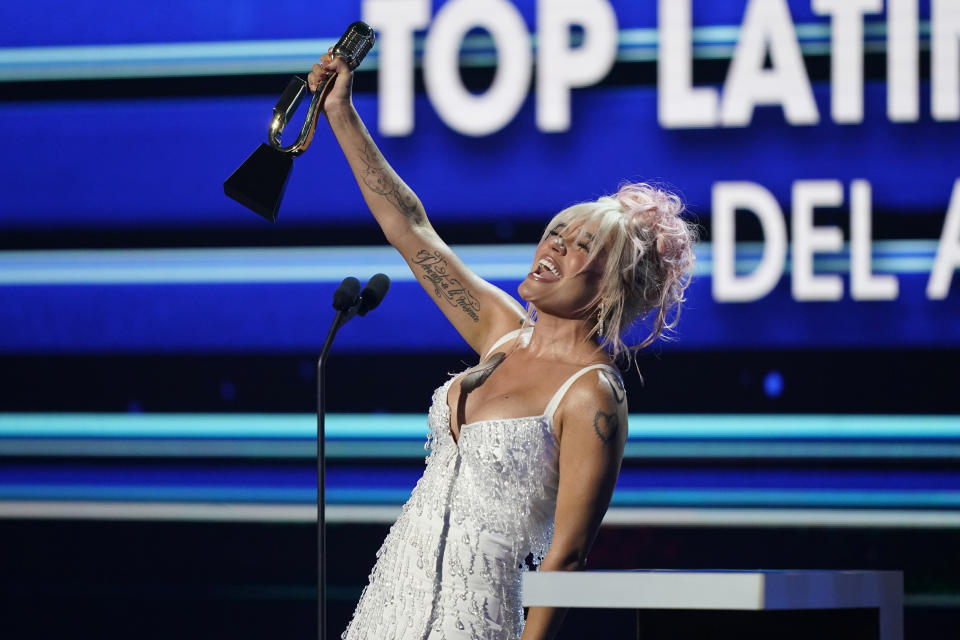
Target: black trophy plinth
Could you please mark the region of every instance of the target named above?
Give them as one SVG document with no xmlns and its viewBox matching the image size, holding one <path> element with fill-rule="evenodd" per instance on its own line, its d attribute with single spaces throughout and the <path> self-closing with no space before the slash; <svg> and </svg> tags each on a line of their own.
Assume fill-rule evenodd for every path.
<svg viewBox="0 0 960 640">
<path fill-rule="evenodd" d="M 223 184 L 225 194 L 251 210 L 272 222 L 276 222 L 278 211 L 293 164 L 293 155 L 279 151 L 262 142 L 258 147 Z"/>
</svg>

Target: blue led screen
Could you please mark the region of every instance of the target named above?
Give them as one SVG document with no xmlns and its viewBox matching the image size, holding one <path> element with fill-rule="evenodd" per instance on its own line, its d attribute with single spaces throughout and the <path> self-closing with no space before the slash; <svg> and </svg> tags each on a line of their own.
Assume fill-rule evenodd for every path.
<svg viewBox="0 0 960 640">
<path fill-rule="evenodd" d="M 334 314 L 330 306 L 335 283 L 227 284 L 5 287 L 1 289 L 0 323 L 6 328 L 0 337 L 0 349 L 8 353 L 203 351 L 224 352 L 318 351 Z M 814 303 L 798 315 L 785 282 L 760 303 L 743 306 L 713 303 L 707 278 L 696 281 L 689 295 L 689 303 L 674 342 L 666 342 L 656 349 L 767 348 L 791 348 L 800 345 L 824 348 L 894 346 L 921 348 L 960 345 L 960 310 L 956 299 L 926 305 L 923 296 L 924 277 L 901 276 L 901 298 L 896 302 L 862 302 Z M 379 312 L 345 326 L 338 338 L 337 350 L 374 352 L 391 351 L 459 351 L 468 348 L 414 282 L 396 282 Z M 494 281 L 515 296 L 516 282 Z M 639 324 L 632 336 L 641 341 L 645 326 Z"/>
<path fill-rule="evenodd" d="M 322 20 L 306 2 L 176 2 L 146 7 L 103 0 L 65 8 L 49 1 L 0 9 L 0 124 L 7 142 L 0 154 L 0 233 L 58 238 L 49 252 L 34 251 L 26 263 L 9 241 L 0 262 L 0 353 L 127 352 L 166 350 L 243 352 L 314 348 L 329 313 L 329 293 L 343 275 L 368 275 L 366 246 L 348 260 L 304 264 L 296 275 L 206 274 L 201 260 L 176 258 L 169 274 L 123 277 L 127 265 L 86 272 L 102 253 L 92 252 L 69 267 L 60 267 L 76 231 L 95 247 L 98 233 L 165 234 L 165 246 L 177 246 L 177 232 L 188 242 L 193 231 L 258 234 L 266 244 L 276 231 L 309 227 L 323 243 L 354 245 L 349 231 L 373 223 L 330 131 L 322 124 L 311 149 L 297 161 L 275 228 L 223 195 L 222 182 L 263 139 L 274 102 L 287 78 L 307 65 L 375 2 L 343 2 L 324 7 Z M 664 33 L 656 1 L 608 3 L 616 17 L 615 61 L 608 76 L 571 91 L 569 128 L 547 133 L 538 121 L 538 92 L 533 81 L 515 114 L 486 135 L 460 134 L 438 108 L 438 97 L 418 84 L 412 99 L 412 129 L 408 135 L 383 135 L 377 76 L 385 64 L 376 48 L 361 68 L 368 81 L 354 101 L 387 157 L 423 200 L 432 219 L 443 225 L 541 224 L 563 206 L 611 192 L 622 179 L 657 179 L 679 189 L 700 221 L 710 227 L 718 185 L 746 181 L 775 197 L 790 241 L 794 191 L 802 181 L 831 180 L 842 186 L 842 202 L 830 213 L 817 215 L 817 225 L 843 227 L 843 248 L 814 252 L 814 273 L 841 277 L 841 299 L 812 301 L 795 292 L 794 246 L 790 246 L 777 282 L 743 304 L 718 295 L 715 248 L 702 242 L 699 268 L 678 341 L 663 348 L 956 347 L 960 340 L 951 250 L 960 240 L 949 236 L 946 220 L 953 204 L 960 210 L 959 117 L 933 115 L 936 69 L 930 70 L 936 20 L 953 25 L 920 2 L 916 40 L 916 117 L 897 122 L 889 115 L 888 40 L 894 26 L 883 12 L 863 18 L 862 121 L 842 121 L 834 113 L 837 90 L 829 64 L 836 51 L 830 17 L 814 13 L 809 2 L 793 0 L 783 5 L 802 64 L 798 78 L 809 83 L 816 123 L 806 123 L 774 99 L 757 100 L 746 125 L 665 125 L 662 103 L 668 80 L 656 72 Z M 380 316 L 366 321 L 378 338 L 343 333 L 343 349 L 448 350 L 463 347 L 406 273 L 392 272 L 397 283 Z M 712 91 L 725 103 L 751 3 L 691 1 L 691 89 Z M 871 243 L 873 273 L 897 276 L 896 293 L 872 301 L 852 292 L 850 212 L 853 184 L 868 183 L 870 212 L 882 235 Z M 475 33 L 462 43 L 460 68 L 494 70 L 498 58 L 491 40 Z M 512 2 L 530 36 L 533 62 L 546 3 Z M 480 272 L 513 293 L 531 253 L 527 250 L 503 271 Z M 750 273 L 762 255 L 754 239 L 737 244 L 737 274 Z M 425 41 L 433 26 L 416 29 L 411 55 L 420 74 L 426 63 Z M 256 95 L 239 88 L 257 74 L 276 78 L 277 90 Z M 163 96 L 126 90 L 128 81 L 165 82 Z M 239 83 L 201 95 L 196 83 L 231 76 Z M 49 86 L 78 79 L 69 90 L 51 94 Z M 432 2 L 431 20 L 454 3 Z M 514 244 L 487 249 L 490 256 L 511 252 Z M 949 276 L 934 287 L 936 265 Z M 430 338 L 408 329 L 431 326 Z M 178 79 L 195 83 L 178 95 Z"/>
<path fill-rule="evenodd" d="M 384 154 L 422 198 L 432 218 L 441 222 L 520 220 L 547 221 L 551 213 L 577 201 L 598 197 L 614 190 L 622 178 L 663 180 L 679 189 L 697 215 L 709 216 L 712 184 L 717 181 L 752 180 L 774 193 L 784 209 L 789 209 L 791 182 L 804 179 L 867 180 L 872 184 L 874 209 L 944 216 L 960 166 L 955 150 L 960 124 L 923 122 L 909 125 L 889 123 L 882 109 L 883 84 L 867 85 L 866 122 L 853 127 L 826 122 L 816 127 L 788 127 L 776 113 L 749 128 L 716 130 L 662 130 L 657 125 L 655 88 L 604 88 L 575 95 L 572 108 L 577 120 L 570 132 L 545 134 L 535 130 L 530 99 L 512 124 L 494 136 L 476 139 L 463 136 L 445 127 L 422 96 L 417 100 L 415 136 L 380 140 Z M 222 182 L 263 139 L 276 96 L 258 98 L 168 99 L 0 105 L 0 124 L 16 153 L 3 154 L 4 198 L 0 223 L 7 229 L 42 229 L 51 226 L 109 228 L 222 226 L 227 228 L 264 226 L 263 222 L 223 195 Z M 328 130 L 322 129 L 310 150 L 296 161 L 281 211 L 280 224 L 319 224 L 371 220 L 340 151 Z M 377 97 L 363 94 L 356 99 L 359 111 L 374 125 Z M 829 112 L 827 88 L 820 88 L 818 105 Z M 315 195 L 321 182 L 326 186 L 321 197 Z"/>
<path fill-rule="evenodd" d="M 5 5 L 0 10 L 0 35 L 5 46 L 60 46 L 97 44 L 337 37 L 350 22 L 361 18 L 361 2 L 354 0 L 325 4 L 319 16 L 315 4 L 298 0 L 210 0 L 201 4 L 184 0 L 175 0 L 158 5 L 131 6 L 128 2 L 117 0 L 92 0 L 82 5 L 67 5 L 51 0 L 39 0 L 28 5 Z M 740 24 L 745 2 L 713 2 L 698 0 L 692 6 L 696 24 L 713 25 Z M 620 28 L 653 27 L 657 25 L 656 1 L 613 0 Z M 809 2 L 788 0 L 794 21 L 823 20 L 811 11 Z M 536 0 L 511 0 L 531 29 L 536 25 Z M 922 18 L 929 17 L 929 6 L 924 2 L 919 10 Z M 432 0 L 433 12 L 450 0 Z"/>
</svg>

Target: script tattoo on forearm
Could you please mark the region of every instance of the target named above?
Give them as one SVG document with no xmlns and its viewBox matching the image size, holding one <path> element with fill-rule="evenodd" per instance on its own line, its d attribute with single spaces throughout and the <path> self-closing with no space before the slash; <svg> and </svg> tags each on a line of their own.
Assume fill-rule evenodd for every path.
<svg viewBox="0 0 960 640">
<path fill-rule="evenodd" d="M 359 149 L 359 157 L 364 166 L 361 171 L 361 179 L 366 186 L 376 193 L 383 196 L 403 215 L 413 221 L 420 221 L 422 215 L 416 195 L 397 177 L 386 167 L 381 155 L 372 147 L 372 143 L 368 142 Z"/>
<path fill-rule="evenodd" d="M 411 261 L 423 271 L 423 278 L 433 285 L 435 294 L 439 298 L 446 300 L 451 305 L 460 309 L 475 323 L 479 322 L 480 303 L 475 296 L 464 287 L 460 281 L 449 273 L 447 261 L 438 250 L 432 252 L 422 248 Z"/>
<path fill-rule="evenodd" d="M 594 429 L 597 435 L 604 444 L 610 443 L 616 435 L 619 429 L 619 420 L 616 411 L 608 414 L 598 409 L 595 415 L 594 420 Z"/>
</svg>

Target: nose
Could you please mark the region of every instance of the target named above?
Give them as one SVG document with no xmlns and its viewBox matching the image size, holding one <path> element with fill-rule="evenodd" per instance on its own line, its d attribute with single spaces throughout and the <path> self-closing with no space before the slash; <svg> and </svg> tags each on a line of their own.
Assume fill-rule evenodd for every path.
<svg viewBox="0 0 960 640">
<path fill-rule="evenodd" d="M 561 254 L 566 254 L 566 249 L 565 242 L 562 236 L 559 233 L 553 236 L 553 242 L 555 246 Z"/>
</svg>

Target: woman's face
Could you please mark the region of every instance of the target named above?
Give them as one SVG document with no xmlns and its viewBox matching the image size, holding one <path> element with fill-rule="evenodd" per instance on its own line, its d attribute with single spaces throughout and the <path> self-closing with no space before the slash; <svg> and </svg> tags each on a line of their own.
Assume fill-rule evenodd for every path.
<svg viewBox="0 0 960 640">
<path fill-rule="evenodd" d="M 517 289 L 521 297 L 535 306 L 538 312 L 565 318 L 582 318 L 592 313 L 589 308 L 596 299 L 600 289 L 600 281 L 607 253 L 602 249 L 591 261 L 589 252 L 594 248 L 596 223 L 556 223 L 537 246 L 531 271 Z"/>
</svg>

